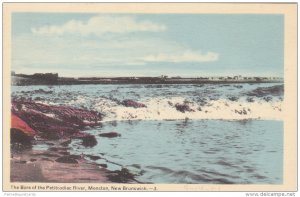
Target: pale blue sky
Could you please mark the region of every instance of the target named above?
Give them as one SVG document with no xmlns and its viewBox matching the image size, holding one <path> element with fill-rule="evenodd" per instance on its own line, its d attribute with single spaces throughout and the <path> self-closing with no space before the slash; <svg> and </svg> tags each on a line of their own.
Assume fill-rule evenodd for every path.
<svg viewBox="0 0 300 197">
<path fill-rule="evenodd" d="M 283 76 L 283 15 L 259 15 L 249 14 L 245 15 L 195 14 L 113 14 L 106 15 L 98 14 L 28 13 L 14 13 L 12 17 L 12 69 L 18 73 L 57 72 L 61 76 L 157 76 L 161 75 L 176 76 L 213 76 L 228 75 L 267 76 Z"/>
</svg>

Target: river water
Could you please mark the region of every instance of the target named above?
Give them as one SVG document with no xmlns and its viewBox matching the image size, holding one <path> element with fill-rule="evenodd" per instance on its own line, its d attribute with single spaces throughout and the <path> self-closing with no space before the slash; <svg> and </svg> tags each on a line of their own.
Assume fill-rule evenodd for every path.
<svg viewBox="0 0 300 197">
<path fill-rule="evenodd" d="M 102 127 L 88 128 L 84 131 L 95 135 L 98 143 L 92 148 L 83 147 L 77 140 L 73 140 L 70 146 L 72 154 L 87 154 L 102 157 L 95 162 L 102 164 L 106 163 L 109 170 L 118 170 L 122 168 L 126 168 L 136 175 L 137 180 L 144 183 L 189 183 L 224 184 L 228 183 L 243 184 L 280 184 L 283 180 L 283 121 L 262 118 L 254 119 L 245 117 L 239 120 L 227 118 L 218 119 L 202 118 L 197 119 L 197 114 L 190 117 L 194 118 L 182 118 L 182 114 L 187 117 L 195 112 L 182 113 L 175 110 L 171 119 L 165 119 L 158 116 L 152 116 L 148 120 L 138 113 L 138 109 L 127 107 L 130 113 L 137 113 L 132 119 L 124 118 L 113 119 L 116 112 L 113 107 L 126 108 L 115 103 L 114 99 L 132 99 L 150 105 L 158 111 L 157 107 L 159 102 L 153 103 L 152 99 L 161 98 L 174 102 L 174 98 L 181 98 L 193 107 L 212 107 L 210 101 L 225 100 L 232 106 L 241 106 L 251 98 L 249 109 L 255 103 L 269 105 L 275 110 L 274 105 L 284 99 L 282 94 L 255 96 L 246 93 L 262 87 L 271 87 L 279 84 L 256 84 L 214 85 L 209 84 L 205 85 L 91 85 L 57 86 L 12 86 L 12 97 L 23 97 L 52 105 L 65 105 L 96 110 L 111 118 L 103 122 Z M 115 138 L 100 137 L 99 134 L 113 131 L 122 135 Z M 172 105 L 168 106 L 160 105 L 161 108 L 171 109 Z M 143 111 L 143 113 L 155 113 L 151 111 Z M 238 99 L 230 99 L 235 96 Z"/>
<path fill-rule="evenodd" d="M 257 184 L 262 183 L 275 184 L 282 183 L 283 135 L 283 123 L 280 121 L 273 121 L 251 120 L 247 121 L 195 120 L 176 120 L 172 121 L 126 121 L 105 123 L 103 127 L 86 131 L 96 136 L 98 143 L 94 148 L 88 149 L 80 145 L 80 142 L 75 140 L 71 146 L 76 154 L 80 153 L 95 155 L 105 158 L 96 162 L 107 164 L 109 169 L 113 170 L 120 169 L 120 165 L 129 169 L 138 175 L 136 179 L 142 182 L 161 183 L 239 183 L 244 184 L 248 183 Z M 105 138 L 98 136 L 101 133 L 109 132 L 116 131 L 121 134 L 121 137 L 113 138 Z"/>
</svg>

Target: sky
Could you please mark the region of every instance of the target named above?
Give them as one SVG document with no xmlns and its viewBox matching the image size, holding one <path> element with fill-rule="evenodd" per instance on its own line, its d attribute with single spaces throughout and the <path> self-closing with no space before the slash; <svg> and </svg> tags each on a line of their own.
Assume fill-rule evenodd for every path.
<svg viewBox="0 0 300 197">
<path fill-rule="evenodd" d="M 284 20 L 283 15 L 245 14 L 108 14 L 90 13 L 86 14 L 66 13 L 12 13 L 12 69 L 17 73 L 30 74 L 52 72 L 64 77 L 121 76 L 159 76 L 163 75 L 188 77 L 211 76 L 232 76 L 236 75 L 251 76 L 274 76 L 283 77 L 284 58 L 283 41 Z"/>
</svg>

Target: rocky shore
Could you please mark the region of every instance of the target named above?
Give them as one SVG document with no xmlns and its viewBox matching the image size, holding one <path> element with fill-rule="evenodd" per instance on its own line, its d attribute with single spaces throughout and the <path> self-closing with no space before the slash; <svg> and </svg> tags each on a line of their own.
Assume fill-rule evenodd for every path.
<svg viewBox="0 0 300 197">
<path fill-rule="evenodd" d="M 98 143 L 95 136 L 82 132 L 85 128 L 89 128 L 101 125 L 102 114 L 92 111 L 63 106 L 51 106 L 22 99 L 17 100 L 13 98 L 11 113 L 12 113 L 11 124 L 11 182 L 70 182 L 74 183 L 87 182 L 98 182 L 105 183 L 109 182 L 126 183 L 136 183 L 133 175 L 125 168 L 114 171 L 110 171 L 106 169 L 106 164 L 99 164 L 92 161 L 102 157 L 95 155 L 75 155 L 71 154 L 69 145 L 73 139 L 77 139 L 81 140 L 81 144 L 87 148 L 95 146 Z M 35 150 L 31 147 L 39 145 L 46 145 L 47 149 L 43 150 Z M 118 137 L 117 133 L 111 132 L 102 137 Z"/>
</svg>

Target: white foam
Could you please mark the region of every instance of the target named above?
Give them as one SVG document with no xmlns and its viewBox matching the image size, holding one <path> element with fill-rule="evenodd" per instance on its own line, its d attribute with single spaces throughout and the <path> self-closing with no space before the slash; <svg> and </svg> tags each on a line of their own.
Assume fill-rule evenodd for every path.
<svg viewBox="0 0 300 197">
<path fill-rule="evenodd" d="M 68 102 L 70 103 L 67 104 L 71 105 L 78 104 L 76 105 L 81 104 L 85 104 L 87 100 L 86 101 L 86 97 L 80 95 L 78 96 L 77 96 L 76 100 L 72 100 Z"/>
<path fill-rule="evenodd" d="M 201 106 L 196 103 L 188 103 L 189 107 L 195 111 L 193 112 L 187 112 L 183 113 L 176 110 L 175 105 L 177 103 L 183 104 L 185 98 L 177 97 L 171 98 L 155 98 L 143 101 L 143 103 L 148 107 L 144 108 L 136 108 L 119 105 L 109 100 L 104 100 L 96 105 L 96 110 L 97 110 L 105 114 L 104 121 L 125 120 L 161 120 L 168 119 L 172 120 L 179 119 L 221 119 L 232 120 L 253 119 L 276 120 L 283 120 L 282 106 L 282 102 L 278 101 L 269 102 L 257 101 L 251 103 L 244 101 L 236 101 L 222 100 L 210 101 L 205 104 L 205 106 Z M 200 107 L 202 111 L 198 111 Z"/>
<path fill-rule="evenodd" d="M 43 115 L 44 115 L 51 118 L 55 118 L 56 117 L 55 114 L 47 113 L 43 113 Z"/>
</svg>

